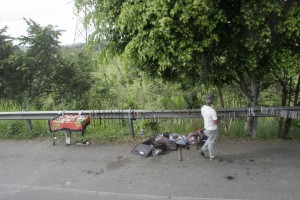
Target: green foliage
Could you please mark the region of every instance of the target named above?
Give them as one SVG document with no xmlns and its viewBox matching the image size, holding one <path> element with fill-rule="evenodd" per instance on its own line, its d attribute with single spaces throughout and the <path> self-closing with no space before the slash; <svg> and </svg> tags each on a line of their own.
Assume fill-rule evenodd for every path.
<svg viewBox="0 0 300 200">
<path fill-rule="evenodd" d="M 291 45 L 295 44 L 293 45 L 299 44 L 300 32 L 300 21 L 299 17 L 300 13 L 299 2 L 295 1 L 296 2 L 292 2 L 288 1 L 290 2 L 286 2 L 286 8 L 287 8 L 284 13 L 283 11 L 282 18 L 284 19 L 280 22 L 276 28 L 278 29 L 278 32 L 282 34 L 286 37 L 291 41 Z"/>
<path fill-rule="evenodd" d="M 245 120 L 241 118 L 237 118 L 237 119 L 223 121 L 220 125 L 219 131 L 222 136 L 238 138 L 243 138 L 247 137 L 244 126 L 245 126 Z M 268 140 L 269 139 L 277 139 L 278 121 L 274 118 L 258 118 L 258 125 L 256 133 L 256 139 Z M 227 128 L 226 130 L 225 128 L 225 124 Z"/>
<path fill-rule="evenodd" d="M 0 100 L 0 111 L 3 112 L 7 112 L 20 111 L 21 109 L 20 105 L 17 103 L 13 101 Z"/>
<path fill-rule="evenodd" d="M 183 109 L 194 109 L 198 108 L 198 109 L 202 106 L 202 102 L 200 102 L 197 96 L 197 93 L 191 91 L 191 92 L 186 94 L 180 93 L 178 95 L 164 98 L 163 100 L 162 98 L 162 107 L 167 110 L 171 110 L 178 109 L 176 110 Z"/>
<path fill-rule="evenodd" d="M 158 78 L 151 78 L 146 74 L 135 68 L 128 68 L 124 62 L 121 62 L 122 57 L 109 57 L 109 54 L 104 61 L 102 56 L 97 56 L 99 70 L 93 74 L 95 78 L 95 82 L 91 90 L 89 97 L 89 104 L 92 105 L 91 109 L 97 108 L 100 109 L 130 109 L 128 108 L 137 109 L 167 109 L 165 102 L 171 102 L 179 97 L 181 92 L 178 84 L 170 83 L 165 82 Z M 181 105 L 182 109 L 187 106 Z"/>
<path fill-rule="evenodd" d="M 89 108 L 89 92 L 92 86 L 95 82 L 95 79 L 92 74 L 95 70 L 95 65 L 92 56 L 93 54 L 87 49 L 83 49 L 73 52 L 64 52 L 63 62 L 61 66 L 56 69 L 53 82 L 55 86 L 54 90 L 53 99 L 53 103 L 58 106 L 58 105 L 64 108 L 73 109 L 75 108 L 80 110 Z"/>
<path fill-rule="evenodd" d="M 169 97 L 170 98 L 163 99 L 162 104 L 164 109 L 168 110 L 179 109 L 184 109 L 186 108 L 186 104 L 183 94 L 179 94 L 177 97 L 173 98 L 173 99 Z"/>
<path fill-rule="evenodd" d="M 38 121 L 32 121 L 32 130 L 29 130 L 25 120 L 1 120 L 0 123 L 0 129 L 1 133 L 0 135 L 0 139 L 24 140 L 39 138 L 49 137 L 49 133 L 48 135 L 49 130 L 47 121 L 40 120 Z"/>
<path fill-rule="evenodd" d="M 203 126 L 203 124 L 202 120 L 198 119 L 188 119 L 177 118 L 173 119 L 167 119 L 165 120 L 163 119 L 159 121 L 160 126 L 159 127 L 159 132 L 162 133 L 167 132 L 172 133 L 176 133 L 184 135 L 186 135 L 191 132 L 195 131 L 195 128 Z"/>
<path fill-rule="evenodd" d="M 219 134 L 222 135 L 223 135 L 227 137 L 245 137 L 245 130 L 244 125 L 245 127 L 245 123 L 244 119 L 234 119 L 236 120 L 232 120 L 222 121 L 221 125 L 220 123 Z M 227 127 L 227 129 L 225 129 L 225 124 Z"/>
<path fill-rule="evenodd" d="M 12 40 L 9 36 L 5 35 L 6 31 L 7 31 L 7 27 L 3 27 L 5 28 L 0 28 L 0 59 L 1 61 L 7 58 L 17 50 L 17 47 L 13 45 Z"/>
<path fill-rule="evenodd" d="M 77 1 L 78 9 L 88 5 L 92 6 L 89 16 L 92 21 L 99 25 L 96 31 L 100 38 L 106 40 L 113 51 L 118 53 L 121 52 L 127 57 L 127 61 L 130 66 L 139 68 L 148 72 L 153 75 L 158 74 L 166 79 L 179 81 L 192 75 L 195 76 L 198 67 L 202 58 L 201 53 L 213 43 L 218 40 L 217 36 L 214 32 L 214 29 L 218 23 L 224 19 L 224 17 L 221 12 L 214 8 L 214 3 L 211 1 L 193 1 L 191 0 L 181 1 L 101 1 L 96 3 L 91 1 L 81 1 Z"/>
<path fill-rule="evenodd" d="M 300 140 L 300 121 L 298 120 L 294 120 L 292 123 L 292 124 L 289 135 L 288 139 L 299 140 Z"/>
<path fill-rule="evenodd" d="M 134 122 L 136 127 L 136 129 L 139 134 L 144 134 L 145 132 L 148 133 L 158 133 L 159 129 L 159 125 L 160 125 L 158 121 L 147 119 L 139 119 Z"/>
<path fill-rule="evenodd" d="M 260 139 L 275 139 L 277 138 L 278 128 L 278 121 L 276 119 L 272 118 L 258 118 L 258 122 L 259 126 L 257 128 L 257 138 Z"/>
<path fill-rule="evenodd" d="M 12 121 L 14 122 L 10 122 L 7 127 L 5 133 L 7 135 L 9 135 L 14 136 L 19 135 L 25 132 L 24 129 L 23 123 L 19 121 Z"/>
<path fill-rule="evenodd" d="M 272 59 L 273 66 L 274 66 L 271 72 L 272 72 L 272 78 L 274 82 L 275 82 L 277 87 L 275 90 L 276 91 L 280 92 L 281 100 L 280 106 L 296 106 L 297 104 L 299 93 L 299 89 L 297 91 L 297 87 L 299 88 L 300 82 L 299 83 L 300 65 L 300 59 L 297 53 L 289 49 L 282 48 L 281 51 L 273 52 Z"/>
</svg>

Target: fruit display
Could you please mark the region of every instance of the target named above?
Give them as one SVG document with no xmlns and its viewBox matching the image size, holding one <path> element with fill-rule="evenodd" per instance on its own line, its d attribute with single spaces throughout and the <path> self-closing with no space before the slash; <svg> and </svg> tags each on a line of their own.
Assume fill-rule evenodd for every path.
<svg viewBox="0 0 300 200">
<path fill-rule="evenodd" d="M 59 115 L 53 118 L 54 119 L 49 120 L 49 127 L 51 132 L 64 130 L 68 129 L 72 131 L 84 131 L 85 127 L 90 124 L 90 115 Z"/>
</svg>

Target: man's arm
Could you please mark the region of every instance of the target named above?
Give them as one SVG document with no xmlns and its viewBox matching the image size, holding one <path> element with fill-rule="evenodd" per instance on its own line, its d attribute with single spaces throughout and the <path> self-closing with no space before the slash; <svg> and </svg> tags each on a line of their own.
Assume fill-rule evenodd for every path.
<svg viewBox="0 0 300 200">
<path fill-rule="evenodd" d="M 213 116 L 213 120 L 214 124 L 218 125 L 220 123 L 221 119 L 221 117 L 217 115 L 217 113 L 214 109 Z"/>
<path fill-rule="evenodd" d="M 220 115 L 219 117 L 218 115 L 216 120 L 213 120 L 216 125 L 218 125 L 220 123 L 221 119 Z"/>
</svg>

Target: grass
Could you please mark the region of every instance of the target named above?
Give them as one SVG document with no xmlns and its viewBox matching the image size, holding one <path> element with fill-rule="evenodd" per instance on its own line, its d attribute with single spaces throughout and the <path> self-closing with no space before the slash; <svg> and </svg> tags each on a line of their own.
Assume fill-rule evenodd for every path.
<svg viewBox="0 0 300 200">
<path fill-rule="evenodd" d="M 46 126 L 47 123 L 43 120 L 38 120 L 32 121 L 32 125 L 33 129 L 29 131 L 29 128 L 27 124 L 27 121 L 23 120 L 4 120 L 0 121 L 0 139 L 22 140 L 24 140 L 33 139 L 39 137 L 44 137 L 49 136 L 49 130 Z"/>
<path fill-rule="evenodd" d="M 196 119 L 163 119 L 165 120 L 154 121 L 148 120 L 138 121 L 134 121 L 134 133 L 136 139 L 144 139 L 149 137 L 154 134 L 166 132 L 175 133 L 186 135 L 189 133 L 194 131 L 196 127 L 202 127 L 202 120 Z M 101 142 L 116 142 L 133 141 L 129 130 L 127 120 L 123 120 L 122 122 L 115 120 L 108 120 L 101 123 L 99 121 L 93 120 L 86 130 L 86 139 Z M 49 130 L 47 120 L 32 120 L 32 131 L 29 130 L 25 120 L 2 120 L 0 123 L 0 139 L 24 140 L 42 137 L 47 137 L 51 138 L 51 134 Z M 244 119 L 237 119 L 230 122 L 222 122 L 219 128 L 220 136 L 227 137 L 241 138 L 246 137 L 244 129 Z M 261 118 L 258 122 L 257 133 L 256 138 L 264 140 L 277 138 L 277 120 L 270 118 Z M 291 129 L 291 137 L 299 139 L 299 127 L 293 127 Z M 73 134 L 75 140 L 81 140 L 81 133 Z M 59 137 L 64 137 L 64 132 L 58 132 L 55 134 Z"/>
<path fill-rule="evenodd" d="M 290 129 L 289 134 L 289 139 L 298 140 L 300 140 L 300 120 L 294 120 Z"/>
<path fill-rule="evenodd" d="M 259 139 L 275 139 L 277 138 L 278 126 L 278 121 L 273 118 L 268 117 L 266 118 L 258 118 L 258 122 L 257 133 L 256 137 Z"/>
</svg>

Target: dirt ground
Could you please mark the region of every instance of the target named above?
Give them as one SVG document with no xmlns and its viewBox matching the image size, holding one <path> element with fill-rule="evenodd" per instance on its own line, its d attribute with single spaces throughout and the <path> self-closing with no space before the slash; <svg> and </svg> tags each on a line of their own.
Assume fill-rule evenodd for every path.
<svg viewBox="0 0 300 200">
<path fill-rule="evenodd" d="M 265 141 L 238 139 L 230 139 L 220 138 L 217 147 L 217 155 L 223 160 L 219 162 L 212 162 L 200 156 L 195 146 L 191 146 L 190 150 L 182 149 L 182 161 L 179 160 L 178 151 L 171 151 L 164 155 L 152 156 L 146 158 L 132 154 L 131 150 L 138 144 L 134 142 L 122 144 L 97 144 L 92 142 L 86 146 L 74 144 L 66 147 L 62 141 L 53 146 L 51 140 L 39 141 L 0 141 L 0 199 L 10 200 L 35 199 L 104 199 L 119 200 L 139 199 L 143 200 L 154 199 L 173 199 L 196 200 L 211 199 L 215 200 L 228 199 L 278 200 L 291 199 L 296 200 L 300 199 L 300 142 L 296 141 L 273 140 Z"/>
</svg>

